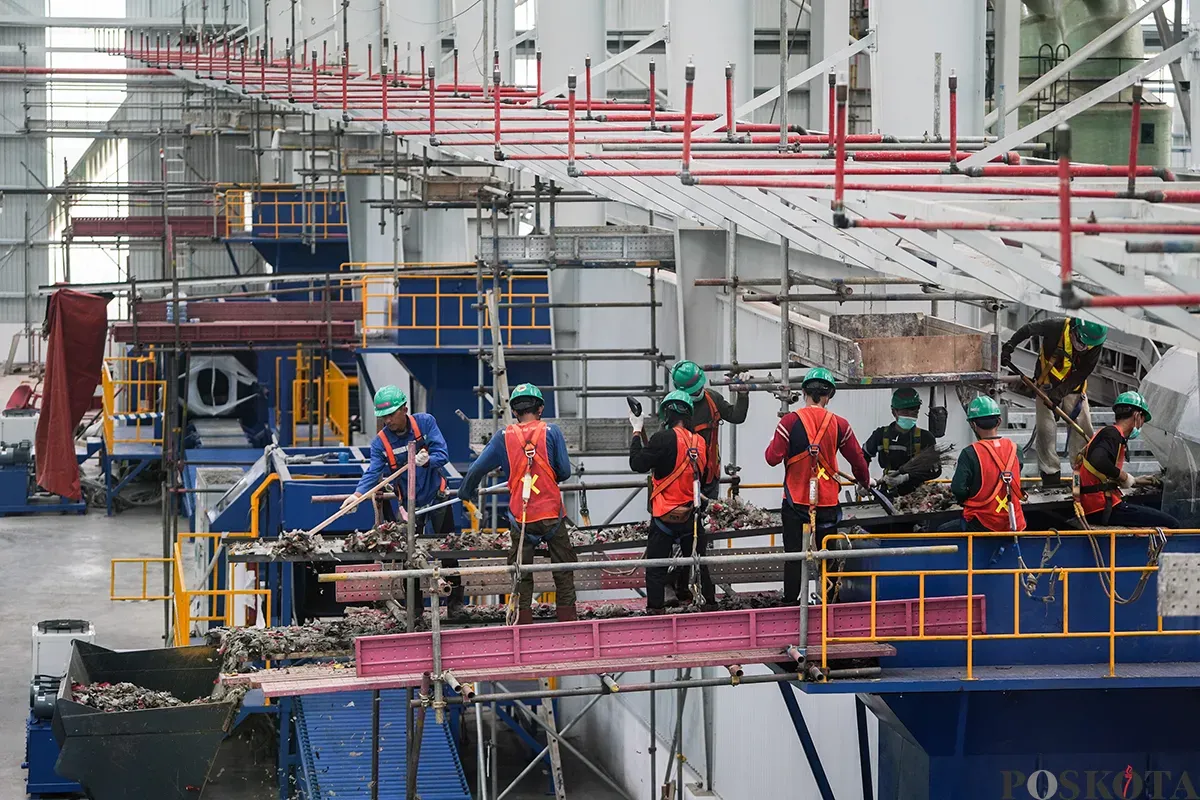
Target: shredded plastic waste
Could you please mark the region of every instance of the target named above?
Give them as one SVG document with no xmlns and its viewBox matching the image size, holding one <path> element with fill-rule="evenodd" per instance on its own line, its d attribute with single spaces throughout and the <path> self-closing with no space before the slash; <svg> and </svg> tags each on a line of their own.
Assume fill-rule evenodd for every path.
<svg viewBox="0 0 1200 800">
<path fill-rule="evenodd" d="M 898 513 L 903 514 L 929 513 L 950 510 L 958 507 L 949 484 L 941 484 L 927 483 L 913 491 L 895 499 L 895 505 Z"/>
<path fill-rule="evenodd" d="M 127 682 L 112 683 L 102 682 L 101 683 L 83 684 L 76 683 L 72 685 L 72 699 L 76 702 L 106 712 L 120 712 L 173 707 L 193 704 L 210 702 L 210 698 L 201 698 L 190 703 L 181 700 L 170 692 L 150 690 Z"/>
<path fill-rule="evenodd" d="M 245 627 L 211 629 L 207 635 L 208 644 L 216 646 L 222 659 L 222 672 L 247 671 L 247 664 L 280 655 L 308 655 L 345 652 L 353 649 L 354 639 L 361 636 L 403 632 L 403 625 L 388 612 L 373 608 L 348 608 L 342 618 L 316 621 L 302 625 L 263 628 Z"/>
</svg>

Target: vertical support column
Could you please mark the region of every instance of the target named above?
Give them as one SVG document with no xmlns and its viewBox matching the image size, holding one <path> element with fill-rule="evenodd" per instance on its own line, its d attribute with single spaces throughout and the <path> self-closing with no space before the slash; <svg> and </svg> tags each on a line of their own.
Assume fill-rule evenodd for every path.
<svg viewBox="0 0 1200 800">
<path fill-rule="evenodd" d="M 734 107 L 753 98 L 754 80 L 753 44 L 754 4 L 748 0 L 705 0 L 701 4 L 690 0 L 669 0 L 670 37 L 667 47 L 667 85 L 673 106 L 680 107 L 684 92 L 684 68 L 690 57 L 699 65 L 694 86 L 694 109 L 696 113 L 723 113 L 725 109 L 725 78 L 722 64 L 734 64 Z"/>
<path fill-rule="evenodd" d="M 959 130 L 962 135 L 980 135 L 983 131 L 983 96 L 986 65 L 980 55 L 985 49 L 986 10 L 984 5 L 956 0 L 916 0 L 910 3 L 874 3 L 870 6 L 872 25 L 878 36 L 873 62 L 872 87 L 873 108 L 878 108 L 878 115 L 873 114 L 873 126 L 884 133 L 900 136 L 934 134 L 929 88 L 933 82 L 935 54 L 941 52 L 943 71 L 955 70 L 959 78 Z M 938 25 L 928 25 L 930 19 L 938 19 Z M 945 91 L 944 82 L 939 91 Z"/>
<path fill-rule="evenodd" d="M 849 0 L 814 0 L 812 10 L 809 63 L 816 64 L 846 46 L 849 41 Z M 819 82 L 809 83 L 809 108 L 808 127 L 819 130 L 827 126 L 830 113 L 829 97 Z M 839 73 L 844 68 L 840 66 L 834 70 Z"/>
<path fill-rule="evenodd" d="M 474 0 L 454 0 L 453 6 L 456 16 L 454 20 L 455 45 L 459 50 L 460 81 L 465 84 L 490 84 L 492 68 L 493 50 L 501 48 L 501 72 L 505 80 L 511 81 L 514 75 L 513 62 L 510 49 L 505 56 L 504 46 L 515 37 L 515 0 L 485 0 L 488 6 L 485 31 L 485 17 L 482 5 Z"/>
<path fill-rule="evenodd" d="M 1200 134 L 1200 94 L 1192 94 L 1193 99 L 1190 103 L 1187 111 L 1190 117 L 1190 124 L 1189 129 L 1191 133 L 1188 166 L 1191 171 L 1200 170 L 1200 149 L 1197 145 L 1196 139 Z M 1192 86 L 1196 86 L 1200 78 L 1200 45 L 1193 44 L 1184 60 L 1186 64 L 1188 78 Z M 1189 34 L 1194 34 L 1200 26 L 1194 21 L 1189 27 Z"/>
<path fill-rule="evenodd" d="M 676 234 L 676 251 L 677 297 L 680 332 L 678 357 L 701 363 L 721 363 L 724 350 L 724 332 L 713 321 L 720 318 L 720 307 L 716 292 L 710 289 L 695 287 L 694 283 L 697 278 L 723 278 L 726 272 L 726 233 L 719 230 L 687 228 L 681 221 Z"/>
<path fill-rule="evenodd" d="M 388 0 L 389 19 L 387 32 L 392 42 L 398 46 L 401 67 L 404 71 L 415 73 L 420 67 L 420 50 L 424 45 L 427 61 L 440 68 L 441 46 L 441 17 L 439 0 Z"/>
<path fill-rule="evenodd" d="M 994 16 L 995 36 L 995 87 L 994 92 L 996 107 L 1002 114 L 993 130 L 997 135 L 1002 136 L 1019 128 L 1017 111 L 1005 115 L 1000 105 L 1011 101 L 1019 92 L 1021 22 L 1022 6 L 1021 0 L 996 0 Z"/>
<path fill-rule="evenodd" d="M 572 68 L 578 75 L 583 73 L 585 56 L 591 55 L 594 65 L 607 60 L 607 33 L 604 0 L 537 0 L 537 43 L 543 57 L 542 67 L 545 85 L 549 87 L 560 85 Z M 602 101 L 607 95 L 606 73 L 593 76 L 593 99 Z"/>
</svg>

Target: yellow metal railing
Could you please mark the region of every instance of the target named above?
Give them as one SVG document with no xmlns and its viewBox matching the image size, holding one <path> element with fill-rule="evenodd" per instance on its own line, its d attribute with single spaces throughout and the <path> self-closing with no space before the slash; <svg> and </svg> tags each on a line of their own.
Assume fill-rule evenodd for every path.
<svg viewBox="0 0 1200 800">
<path fill-rule="evenodd" d="M 263 612 L 267 621 L 271 619 L 271 592 L 267 589 L 232 589 L 234 564 L 226 562 L 224 589 L 218 586 L 219 573 L 214 569 L 206 575 L 203 589 L 188 589 L 182 545 L 185 539 L 210 539 L 217 542 L 229 539 L 249 539 L 250 533 L 182 533 L 174 544 L 172 557 L 114 558 L 110 565 L 110 601 L 166 601 L 172 604 L 172 640 L 175 646 L 185 646 L 191 643 L 192 624 L 200 622 L 218 622 L 230 628 L 235 622 L 234 599 L 241 597 L 255 596 L 264 598 Z M 116 587 L 118 564 L 141 564 L 141 594 L 119 594 Z M 153 564 L 158 564 L 169 570 L 172 588 L 169 595 L 149 594 L 149 567 Z M 193 612 L 193 602 L 198 599 L 208 599 L 206 614 Z M 216 613 L 218 602 L 224 600 L 224 613 Z"/>
<path fill-rule="evenodd" d="M 106 446 L 111 450 L 116 443 L 127 443 L 162 445 L 162 435 L 156 432 L 155 415 L 160 421 L 166 393 L 166 381 L 158 379 L 156 359 L 153 352 L 145 356 L 122 356 L 105 358 L 101 373 L 103 432 Z M 126 433 L 132 429 L 132 438 Z"/>
<path fill-rule="evenodd" d="M 1105 639 L 1108 643 L 1108 666 L 1110 678 L 1116 676 L 1116 642 L 1118 638 L 1165 636 L 1198 636 L 1200 629 L 1164 629 L 1162 616 L 1157 616 L 1156 630 L 1120 629 L 1117 622 L 1116 576 L 1127 573 L 1149 574 L 1158 572 L 1158 566 L 1152 563 L 1130 566 L 1116 566 L 1118 537 L 1157 535 L 1157 531 L 1125 529 L 1098 530 L 1024 531 L 1019 538 L 1092 537 L 1097 566 L 1020 566 L 1011 569 L 975 568 L 974 561 L 977 540 L 996 542 L 1015 537 L 1011 531 L 996 532 L 839 533 L 826 535 L 821 543 L 824 549 L 834 540 L 880 540 L 887 546 L 902 546 L 906 540 L 937 540 L 941 543 L 965 542 L 965 567 L 955 569 L 833 570 L 825 559 L 821 561 L 822 597 L 828 597 L 834 581 L 841 578 L 869 579 L 870 585 L 870 604 L 869 631 L 867 636 L 830 636 L 828 630 L 828 603 L 821 604 L 821 633 L 822 667 L 828 668 L 828 645 L 844 643 L 918 641 L 960 641 L 965 643 L 966 680 L 974 679 L 975 642 L 991 640 Z M 878 588 L 880 579 L 918 578 L 918 616 L 916 634 L 879 636 L 876 628 Z M 926 634 L 926 580 L 932 577 L 966 577 L 966 624 L 963 634 Z M 1058 631 L 1022 632 L 1020 623 L 1021 597 L 1025 576 L 1044 576 L 1062 583 L 1062 628 Z M 974 598 L 976 577 L 1012 576 L 1014 610 L 1011 630 L 976 633 Z M 1095 575 L 1101 582 L 1108 600 L 1107 629 L 1073 630 L 1070 623 L 1070 591 L 1072 575 Z M 1200 529 L 1165 531 L 1169 536 L 1198 534 Z M 1104 565 L 1102 555 L 1106 549 L 1108 564 Z"/>
<path fill-rule="evenodd" d="M 298 351 L 296 356 L 288 358 L 297 363 L 296 376 L 292 384 L 292 445 L 300 445 L 299 427 L 304 424 L 309 425 L 310 432 L 320 425 L 329 428 L 337 439 L 349 445 L 350 440 L 350 387 L 357 384 L 357 379 L 346 375 L 332 360 L 308 357 Z M 278 359 L 276 369 L 278 375 Z"/>
<path fill-rule="evenodd" d="M 369 338 L 401 331 L 430 331 L 434 333 L 433 347 L 443 346 L 442 334 L 449 331 L 473 331 L 477 329 L 476 313 L 484 314 L 484 327 L 491 337 L 490 319 L 486 309 L 475 310 L 479 295 L 474 291 L 464 291 L 459 287 L 466 276 L 447 274 L 401 274 L 400 281 L 433 282 L 433 288 L 416 291 L 393 285 L 392 275 L 371 274 L 360 278 L 360 298 L 362 305 L 361 343 L 366 347 Z M 549 302 L 545 276 L 515 275 L 503 278 L 500 283 L 499 302 L 516 302 L 533 304 Z M 549 319 L 539 323 L 535 307 L 529 306 L 527 321 L 514 322 L 517 309 L 509 308 L 500 327 L 502 342 L 507 346 L 512 344 L 514 331 L 548 330 L 552 327 Z M 401 315 L 400 302 L 406 305 L 407 315 Z"/>
<path fill-rule="evenodd" d="M 218 232 L 225 238 L 244 238 L 251 235 L 262 238 L 282 239 L 308 237 L 316 239 L 345 238 L 347 234 L 347 222 L 345 200 L 340 190 L 310 189 L 303 191 L 291 185 L 275 187 L 267 185 L 256 189 L 226 188 L 216 191 L 216 205 L 224 221 L 223 229 Z"/>
<path fill-rule="evenodd" d="M 110 562 L 110 601 L 155 601 L 170 600 L 172 595 L 148 595 L 149 565 L 154 564 L 174 564 L 174 558 L 154 557 L 132 557 L 130 558 L 113 558 Z M 141 564 L 141 595 L 118 595 L 116 590 L 117 572 L 117 564 Z"/>
</svg>

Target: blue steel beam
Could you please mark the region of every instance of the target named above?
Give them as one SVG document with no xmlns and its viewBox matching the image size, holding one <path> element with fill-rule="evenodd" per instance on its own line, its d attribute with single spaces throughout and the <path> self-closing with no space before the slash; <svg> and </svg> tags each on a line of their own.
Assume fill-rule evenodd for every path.
<svg viewBox="0 0 1200 800">
<path fill-rule="evenodd" d="M 819 791 L 822 800 L 835 800 L 833 792 L 814 742 L 793 690 L 790 682 L 780 682 L 778 686 L 795 728 Z"/>
</svg>

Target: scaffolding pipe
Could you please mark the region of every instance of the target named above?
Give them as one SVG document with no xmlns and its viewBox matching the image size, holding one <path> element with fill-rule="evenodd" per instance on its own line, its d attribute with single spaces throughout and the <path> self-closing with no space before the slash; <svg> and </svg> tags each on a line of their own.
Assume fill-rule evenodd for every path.
<svg viewBox="0 0 1200 800">
<path fill-rule="evenodd" d="M 625 694 L 689 688 L 717 687 L 780 683 L 805 681 L 805 677 L 799 673 L 789 672 L 745 676 L 728 675 L 721 677 L 682 680 L 652 681 L 643 683 L 620 683 L 620 693 Z M 472 701 L 457 697 L 446 698 L 447 704 L 462 705 L 544 699 L 554 699 L 580 697 L 592 697 L 597 699 L 612 693 L 605 686 L 596 686 L 559 689 L 504 692 L 495 692 L 476 696 Z M 845 679 L 878 677 L 883 671 L 879 666 L 831 669 L 825 677 L 832 679 Z"/>
<path fill-rule="evenodd" d="M 730 555 L 726 556 L 703 556 L 698 559 L 701 565 L 718 564 L 742 565 L 813 560 L 827 560 L 952 554 L 958 552 L 958 545 L 929 545 L 930 546 L 864 548 L 857 550 L 811 550 L 804 552 Z M 428 578 L 436 574 L 440 576 L 516 575 L 562 571 L 597 570 L 613 569 L 613 563 L 607 560 L 599 561 L 562 563 L 500 564 L 476 567 L 447 567 L 385 570 L 369 573 L 371 580 L 386 580 Z M 695 557 L 623 559 L 619 562 L 620 569 L 641 568 L 671 568 L 692 566 L 697 561 Z M 318 582 L 331 583 L 361 580 L 365 577 L 361 573 L 346 572 L 320 574 Z"/>
</svg>

